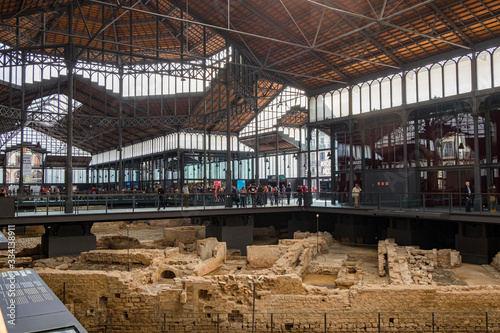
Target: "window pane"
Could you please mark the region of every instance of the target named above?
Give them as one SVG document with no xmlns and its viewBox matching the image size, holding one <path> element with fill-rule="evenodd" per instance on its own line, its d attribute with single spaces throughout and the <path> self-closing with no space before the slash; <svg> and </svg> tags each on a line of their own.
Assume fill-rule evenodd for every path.
<svg viewBox="0 0 500 333">
<path fill-rule="evenodd" d="M 329 119 L 333 118 L 332 113 L 332 95 L 331 93 L 327 93 L 325 96 L 324 105 L 325 115 L 325 119 Z"/>
<path fill-rule="evenodd" d="M 349 114 L 349 93 L 348 89 L 343 89 L 341 93 L 341 116 L 348 116 Z"/>
<path fill-rule="evenodd" d="M 361 104 L 360 106 L 361 100 L 360 102 L 361 93 L 360 88 L 359 86 L 355 86 L 353 87 L 352 88 L 352 113 L 355 114 L 359 114 L 361 110 Z"/>
<path fill-rule="evenodd" d="M 392 107 L 398 106 L 402 105 L 402 98 L 403 94 L 402 89 L 402 79 L 400 75 L 396 75 L 396 76 L 392 78 Z"/>
<path fill-rule="evenodd" d="M 456 74 L 457 67 L 455 62 L 453 61 L 448 61 L 444 66 L 444 95 L 447 96 L 452 96 L 457 94 L 457 72 Z"/>
<path fill-rule="evenodd" d="M 431 94 L 432 98 L 439 98 L 443 97 L 442 80 L 443 80 L 442 73 L 442 67 L 439 65 L 434 65 L 431 69 L 430 74 L 431 78 L 430 80 L 431 90 Z"/>
<path fill-rule="evenodd" d="M 416 88 L 417 88 L 416 83 L 416 75 L 414 71 L 411 71 L 406 74 L 406 94 L 407 104 L 415 103 L 417 101 Z"/>
<path fill-rule="evenodd" d="M 378 81 L 374 81 L 371 85 L 371 110 L 378 110 L 381 108 L 380 99 L 380 84 Z"/>
<path fill-rule="evenodd" d="M 364 84 L 361 88 L 361 112 L 365 113 L 370 111 L 370 87 L 368 84 Z"/>
<path fill-rule="evenodd" d="M 469 57 L 465 56 L 465 57 L 461 58 L 458 64 L 459 89 L 459 94 L 464 93 L 471 92 L 472 88 L 471 67 L 471 61 Z"/>
<path fill-rule="evenodd" d="M 497 48 L 494 53 L 493 56 L 493 64 L 494 86 L 496 87 L 500 86 L 500 48 Z"/>
<path fill-rule="evenodd" d="M 481 52 L 477 57 L 477 65 L 478 89 L 486 89 L 491 88 L 492 81 L 491 78 L 491 56 L 489 52 Z"/>
<path fill-rule="evenodd" d="M 430 90 L 429 81 L 429 72 L 427 68 L 421 68 L 418 72 L 418 101 L 425 101 L 429 100 L 429 94 Z"/>
<path fill-rule="evenodd" d="M 316 122 L 317 109 L 316 108 L 316 100 L 314 97 L 310 99 L 310 104 L 309 108 L 310 110 L 309 114 L 310 118 L 310 122 Z"/>
<path fill-rule="evenodd" d="M 316 110 L 317 108 L 317 121 L 325 120 L 324 119 L 324 100 L 322 95 L 319 95 L 317 99 Z"/>
</svg>

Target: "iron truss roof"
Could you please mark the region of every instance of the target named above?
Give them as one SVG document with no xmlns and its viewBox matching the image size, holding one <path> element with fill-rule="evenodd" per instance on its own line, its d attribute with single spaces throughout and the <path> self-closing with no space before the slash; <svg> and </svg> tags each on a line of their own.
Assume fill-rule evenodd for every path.
<svg viewBox="0 0 500 333">
<path fill-rule="evenodd" d="M 204 58 L 225 49 L 227 40 L 247 56 L 250 65 L 259 70 L 278 73 L 296 86 L 309 92 L 327 87 L 334 83 L 348 83 L 367 75 L 390 69 L 401 71 L 407 64 L 454 50 L 469 52 L 478 44 L 500 37 L 500 3 L 495 0 L 361 0 L 357 1 L 345 0 L 254 0 L 250 1 L 220 0 L 149 0 L 108 1 L 100 0 L 59 0 L 27 1 L 5 0 L 0 6 L 0 42 L 15 47 L 39 49 L 66 45 L 71 40 L 78 49 L 78 56 L 101 62 L 133 62 L 142 57 L 150 57 L 151 61 L 166 59 L 174 60 Z M 74 14 L 71 20 L 68 14 L 71 10 Z"/>
<path fill-rule="evenodd" d="M 239 132 L 261 110 L 288 85 L 304 90 L 311 95 L 387 73 L 403 71 L 410 66 L 443 56 L 466 54 L 485 44 L 497 45 L 500 34 L 500 2 L 496 0 L 335 0 L 169 0 L 29 0 L 25 1 L 5 0 L 0 3 L 0 43 L 13 48 L 47 55 L 66 54 L 75 59 L 107 64 L 122 65 L 177 61 L 183 62 L 206 59 L 233 45 L 247 67 L 257 74 L 251 85 L 256 90 L 249 92 L 240 87 L 234 76 L 230 81 L 224 72 L 212 81 L 208 93 L 185 96 L 123 100 L 123 145 L 180 129 Z M 118 146 L 120 134 L 118 127 L 118 97 L 80 78 L 75 83 L 75 99 L 83 104 L 75 114 L 75 145 L 92 153 Z M 62 81 L 51 85 L 45 83 L 43 89 L 32 87 L 22 94 L 12 88 L 0 87 L 2 125 L 0 129 L 3 134 L 19 125 L 20 120 L 12 116 L 13 110 L 51 93 L 64 93 L 68 84 Z M 64 140 L 65 130 L 63 117 L 57 127 L 39 129 Z M 13 95 L 11 100 L 5 101 L 7 95 Z M 67 44 L 75 45 L 70 51 Z M 231 109 L 231 115 L 223 114 Z"/>
</svg>

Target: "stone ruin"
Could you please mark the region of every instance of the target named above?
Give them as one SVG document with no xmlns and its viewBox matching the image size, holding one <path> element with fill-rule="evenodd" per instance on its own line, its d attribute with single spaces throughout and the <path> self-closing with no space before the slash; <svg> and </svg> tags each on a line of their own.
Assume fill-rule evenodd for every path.
<svg viewBox="0 0 500 333">
<path fill-rule="evenodd" d="M 379 276 L 384 277 L 387 273 L 390 279 L 390 283 L 396 285 L 410 285 L 414 284 L 421 285 L 437 285 L 433 279 L 433 273 L 436 268 L 452 268 L 461 266 L 461 257 L 459 251 L 447 249 L 438 250 L 434 249 L 430 250 L 423 250 L 413 246 L 398 246 L 393 239 L 379 240 L 378 250 Z"/>
<path fill-rule="evenodd" d="M 119 332 L 149 332 L 160 326 L 163 318 L 157 313 L 174 312 L 181 318 L 183 314 L 206 313 L 208 320 L 217 320 L 210 313 L 219 313 L 218 322 L 223 323 L 227 332 L 248 322 L 252 307 L 252 284 L 246 277 L 263 275 L 263 280 L 253 279 L 256 292 L 255 310 L 260 313 L 288 312 L 293 314 L 285 326 L 291 324 L 295 333 L 307 329 L 300 322 L 306 322 L 311 318 L 304 311 L 321 313 L 355 311 L 359 317 L 356 329 L 364 330 L 373 327 L 368 312 L 392 311 L 434 311 L 433 304 L 440 304 L 440 311 L 485 311 L 500 310 L 500 305 L 494 300 L 500 298 L 500 286 L 449 286 L 436 293 L 428 291 L 439 289 L 433 278 L 433 272 L 438 268 L 452 269 L 461 265 L 460 253 L 453 250 L 425 250 L 409 246 L 398 246 L 391 238 L 378 243 L 378 266 L 372 270 L 388 283 L 371 284 L 363 278 L 365 274 L 360 263 L 347 254 L 335 254 L 337 244 L 330 233 L 295 232 L 294 239 L 280 239 L 277 245 L 247 246 L 247 257 L 233 256 L 224 243 L 212 238 L 204 238 L 203 226 L 181 226 L 164 228 L 163 238 L 147 245 L 140 244 L 140 248 L 112 249 L 123 243 L 123 239 L 104 238 L 106 245 L 97 250 L 83 253 L 77 258 L 54 258 L 34 261 L 34 267 L 61 300 L 63 293 L 68 307 L 86 327 L 104 330 L 112 314 L 113 326 Z M 304 283 L 304 277 L 310 274 L 335 277 L 333 289 Z M 172 325 L 179 325 L 172 330 L 197 330 L 193 321 L 176 320 Z M 499 269 L 500 253 L 491 264 Z M 332 322 L 332 329 L 341 328 L 338 323 Z M 116 316 L 116 313 L 127 313 L 126 317 Z M 140 309 L 141 316 L 132 315 Z M 287 331 L 285 327 L 276 332 Z M 398 328 L 405 328 L 402 322 Z"/>
<path fill-rule="evenodd" d="M 294 239 L 280 239 L 278 245 L 273 245 L 247 246 L 247 258 L 248 266 L 252 268 L 264 269 L 268 269 L 270 273 L 279 275 L 286 274 L 294 274 L 301 276 L 306 272 L 312 260 L 317 253 L 326 253 L 333 242 L 331 234 L 324 232 L 318 237 L 312 236 L 309 232 L 303 233 L 299 231 L 294 234 Z"/>
</svg>

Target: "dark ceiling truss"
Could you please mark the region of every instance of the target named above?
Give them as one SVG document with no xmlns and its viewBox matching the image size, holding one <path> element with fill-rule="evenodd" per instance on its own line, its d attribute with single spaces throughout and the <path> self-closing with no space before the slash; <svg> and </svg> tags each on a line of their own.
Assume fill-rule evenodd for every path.
<svg viewBox="0 0 500 333">
<path fill-rule="evenodd" d="M 125 74 L 165 74 L 206 80 L 208 87 L 204 92 L 171 95 L 123 97 L 77 75 L 75 79 L 74 99 L 84 104 L 75 113 L 75 138 L 91 152 L 115 146 L 123 133 L 123 144 L 149 139 L 183 128 L 224 133 L 237 133 L 258 116 L 288 85 L 305 91 L 306 96 L 384 76 L 403 72 L 419 64 L 426 65 L 441 57 L 471 52 L 483 44 L 500 38 L 500 6 L 493 0 L 361 0 L 354 2 L 347 0 L 326 1 L 256 0 L 249 1 L 223 0 L 109 0 L 59 0 L 27 1 L 4 0 L 8 5 L 0 9 L 0 42 L 12 49 L 0 51 L 5 60 L 3 67 L 18 65 L 53 65 L 65 71 L 65 59 L 71 53 L 79 55 L 75 73 L 96 72 L 105 76 L 116 75 L 123 80 Z M 65 78 L 52 79 L 24 86 L 25 92 L 21 94 L 20 87 L 13 84 L 1 87 L 0 104 L 10 105 L 15 108 L 28 107 L 33 100 L 54 94 L 67 94 Z M 64 139 L 66 118 L 39 113 L 28 116 L 35 120 L 28 126 L 36 126 L 48 133 L 54 132 Z M 290 116 L 280 119 L 280 126 L 300 126 L 307 117 L 293 113 L 293 107 Z M 207 59 L 230 47 L 233 51 L 232 57 L 219 60 L 222 64 L 209 65 Z M 13 128 L 20 120 L 2 116 L 2 129 Z M 54 126 L 42 126 L 45 119 Z"/>
<path fill-rule="evenodd" d="M 2 105 L 0 105 L 0 117 L 15 120 L 21 120 L 21 110 L 17 108 L 10 107 Z"/>
<path fill-rule="evenodd" d="M 239 35 L 243 35 L 276 42 L 281 44 L 298 47 L 305 50 L 301 52 L 308 52 L 310 47 L 307 45 L 299 44 L 282 40 L 276 39 L 232 29 L 220 27 L 205 23 L 197 22 L 192 20 L 175 17 L 158 13 L 154 13 L 126 6 L 123 6 L 123 9 L 151 15 L 182 22 L 189 24 L 205 26 L 205 27 L 219 31 L 220 33 L 229 32 L 235 33 Z M 327 78 L 318 77 L 299 73 L 294 73 L 286 70 L 274 69 L 275 64 L 263 67 L 253 66 L 255 69 L 269 71 L 285 75 L 289 75 L 296 77 L 313 78 L 322 81 L 326 81 L 332 83 L 338 82 L 338 80 L 334 80 Z M 315 51 L 341 57 L 346 56 L 337 53 L 318 49 L 316 46 Z M 91 2 L 105 4 L 112 7 L 117 5 L 103 2 L 99 0 L 88 0 Z M 382 66 L 394 67 L 394 66 L 376 62 L 373 63 Z M 134 47 L 135 46 L 125 43 L 118 43 L 122 46 Z M 142 47 L 137 49 L 154 51 L 153 49 Z M 371 61 L 363 59 L 354 59 L 357 60 L 361 60 L 371 62 Z M 180 3 L 177 1 L 169 1 L 173 3 Z M 179 55 L 184 55 L 183 49 L 182 51 Z M 103 42 L 100 39 L 99 42 Z M 165 52 L 163 49 L 161 52 Z"/>
<path fill-rule="evenodd" d="M 305 0 L 308 2 L 333 11 L 344 17 L 348 16 L 370 22 L 364 26 L 359 28 L 361 30 L 365 30 L 375 25 L 383 25 L 412 34 L 418 35 L 427 39 L 436 40 L 441 42 L 448 43 L 456 47 L 470 49 L 470 47 L 455 43 L 439 37 L 421 33 L 416 30 L 411 30 L 401 26 L 387 22 L 405 14 L 408 12 L 412 11 L 420 15 L 415 11 L 419 8 L 435 2 L 435 0 L 429 0 L 417 3 L 417 4 L 391 15 L 385 16 L 374 17 L 357 13 L 327 5 L 311 0 Z M 331 42 L 341 37 L 337 37 L 326 42 L 325 43 Z M 355 30 L 348 34 L 351 34 L 358 31 Z"/>
<path fill-rule="evenodd" d="M 243 6 L 255 15 L 261 19 L 273 28 L 273 30 L 280 33 L 296 43 L 301 43 L 300 39 L 296 38 L 296 37 L 289 33 L 279 25 L 271 18 L 266 16 L 265 12 L 261 12 L 254 8 L 251 3 L 243 2 L 240 4 Z M 345 79 L 346 77 L 339 69 L 332 66 L 318 55 L 313 52 L 315 50 L 308 50 L 308 52 L 312 54 L 319 61 Z M 266 64 L 262 64 L 262 69 L 270 69 L 273 67 Z M 285 4 L 280 0 L 280 2 L 286 10 Z M 269 48 L 271 51 L 272 43 Z M 308 43 L 309 47 L 313 46 Z M 341 82 L 334 79 L 331 80 Z M 294 22 L 293 18 L 294 17 L 290 16 Z"/>
<path fill-rule="evenodd" d="M 95 52 L 97 58 L 104 59 L 103 53 L 116 53 L 116 56 L 107 56 L 107 58 L 125 64 L 125 63 L 136 64 L 139 59 L 148 59 L 151 61 L 159 61 L 157 54 L 164 55 L 166 55 L 165 59 L 171 58 L 169 55 L 176 57 L 187 56 L 182 50 L 176 51 L 162 49 L 160 50 L 150 47 L 139 46 L 129 43 L 105 40 L 94 37 L 94 41 L 104 44 L 114 44 L 118 48 L 125 48 L 134 49 L 133 54 L 117 50 L 95 48 L 93 53 L 89 51 L 93 49 L 90 45 L 84 47 L 76 45 L 80 59 L 85 58 L 89 61 L 95 61 L 96 59 L 88 56 Z M 337 80 L 300 73 L 291 72 L 286 70 L 274 69 L 275 63 L 270 66 L 261 67 L 249 64 L 246 65 L 258 71 L 266 71 L 288 76 L 313 79 L 332 83 L 343 82 Z M 75 39 L 84 39 L 85 36 L 56 31 L 50 31 L 50 33 L 67 37 L 71 37 Z M 15 28 L 16 26 L 0 22 L 0 26 Z M 200 23 L 183 19 L 183 22 L 200 25 Z M 23 30 L 29 30 L 38 31 L 38 29 L 32 28 L 22 27 Z M 134 9 L 129 7 L 123 7 L 131 11 Z M 289 78 L 287 81 L 295 82 L 294 79 Z M 339 54 L 328 52 L 327 53 L 339 56 Z M 177 19 L 174 17 L 167 17 L 171 19 Z M 317 49 L 315 50 L 319 52 L 325 52 Z M 192 53 L 189 57 L 193 58 Z M 277 41 L 282 43 L 284 41 Z M 302 48 L 305 47 L 298 45 Z M 24 50 L 22 47 L 20 50 Z M 237 32 L 241 34 L 242 32 Z"/>
<path fill-rule="evenodd" d="M 177 129 L 185 124 L 188 119 L 195 119 L 201 123 L 203 122 L 203 116 L 190 115 L 164 116 L 158 117 L 154 116 L 144 117 L 129 117 L 121 119 L 117 117 L 102 117 L 83 115 L 75 115 L 75 121 L 83 126 L 94 126 L 111 128 L 121 126 L 125 128 L 150 127 L 160 126 L 172 129 Z"/>
</svg>

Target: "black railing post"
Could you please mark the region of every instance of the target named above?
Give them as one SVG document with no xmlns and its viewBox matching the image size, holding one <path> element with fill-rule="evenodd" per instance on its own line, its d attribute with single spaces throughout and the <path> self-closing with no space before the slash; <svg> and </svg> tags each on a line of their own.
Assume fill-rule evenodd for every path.
<svg viewBox="0 0 500 333">
<path fill-rule="evenodd" d="M 135 211 L 136 198 L 135 195 L 132 195 L 132 212 L 136 212 Z"/>
<path fill-rule="evenodd" d="M 273 317 L 273 313 L 271 313 L 271 333 L 273 333 L 274 325 Z"/>
<path fill-rule="evenodd" d="M 108 195 L 106 195 L 105 198 L 105 213 L 108 213 Z"/>
<path fill-rule="evenodd" d="M 434 333 L 435 331 L 435 323 L 434 312 L 432 312 L 432 332 Z"/>
<path fill-rule="evenodd" d="M 166 333 L 166 313 L 164 313 L 163 316 L 163 333 Z"/>
<path fill-rule="evenodd" d="M 378 332 L 380 333 L 381 331 L 381 316 L 379 311 L 378 313 Z"/>
<path fill-rule="evenodd" d="M 486 333 L 488 333 L 489 329 L 488 314 L 488 312 L 486 312 L 485 315 L 486 331 Z"/>
<path fill-rule="evenodd" d="M 453 203 L 452 199 L 453 201 L 453 194 L 449 194 L 449 212 L 451 215 Z"/>
<path fill-rule="evenodd" d="M 327 314 L 325 311 L 324 316 L 324 332 L 327 333 Z"/>
<path fill-rule="evenodd" d="M 216 325 L 217 329 L 217 333 L 221 332 L 220 331 L 220 322 L 219 313 L 217 313 L 217 321 Z"/>
<path fill-rule="evenodd" d="M 113 331 L 113 316 L 111 312 L 110 317 L 110 333 L 114 332 Z"/>
</svg>

